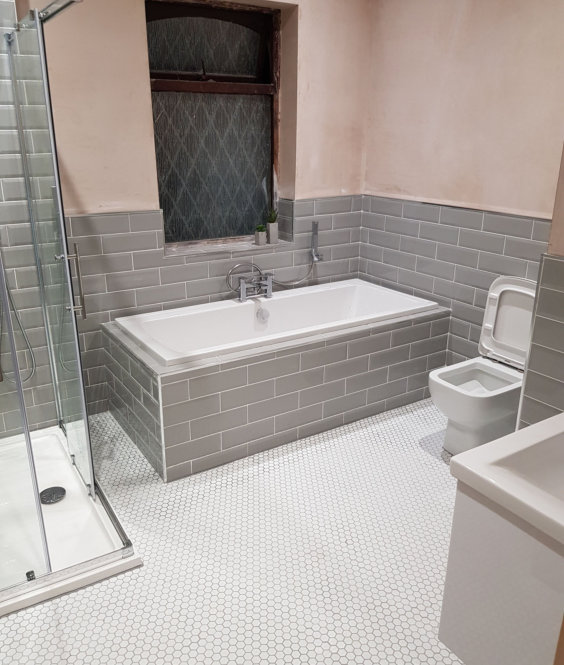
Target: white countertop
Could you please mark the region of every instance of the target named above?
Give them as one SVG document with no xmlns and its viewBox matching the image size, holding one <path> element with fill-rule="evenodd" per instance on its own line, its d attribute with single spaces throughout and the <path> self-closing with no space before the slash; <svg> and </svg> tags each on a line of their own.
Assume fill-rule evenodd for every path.
<svg viewBox="0 0 564 665">
<path fill-rule="evenodd" d="M 452 457 L 450 468 L 452 475 L 489 499 L 505 508 L 560 543 L 564 545 L 564 417 L 563 413 L 491 442 Z"/>
</svg>

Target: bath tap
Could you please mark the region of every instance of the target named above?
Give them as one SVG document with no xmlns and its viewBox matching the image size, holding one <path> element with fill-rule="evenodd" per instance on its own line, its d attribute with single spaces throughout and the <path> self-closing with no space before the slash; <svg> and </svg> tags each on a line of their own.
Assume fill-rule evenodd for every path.
<svg viewBox="0 0 564 665">
<path fill-rule="evenodd" d="M 318 249 L 319 233 L 319 222 L 315 220 L 312 224 L 312 229 L 311 252 L 312 262 L 316 263 L 322 260 L 322 257 L 319 253 Z"/>
<path fill-rule="evenodd" d="M 244 302 L 250 297 L 258 297 L 263 296 L 266 298 L 272 298 L 272 289 L 274 281 L 273 274 L 265 272 L 258 266 L 251 262 L 242 262 L 231 267 L 226 276 L 226 283 L 228 288 L 233 292 L 238 294 L 240 302 Z M 232 282 L 232 277 L 239 277 L 237 289 Z M 251 268 L 251 273 L 241 273 L 240 268 Z"/>
<path fill-rule="evenodd" d="M 240 302 L 245 302 L 250 297 L 257 297 L 262 295 L 267 298 L 272 298 L 272 274 L 268 273 L 264 273 L 258 278 L 253 275 L 249 277 L 241 276 L 239 282 L 239 298 Z"/>
</svg>

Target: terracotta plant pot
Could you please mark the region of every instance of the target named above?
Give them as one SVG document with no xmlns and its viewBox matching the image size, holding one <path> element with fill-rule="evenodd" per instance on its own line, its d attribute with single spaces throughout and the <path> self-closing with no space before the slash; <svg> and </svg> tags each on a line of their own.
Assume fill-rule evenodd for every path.
<svg viewBox="0 0 564 665">
<path fill-rule="evenodd" d="M 267 241 L 267 233 L 264 231 L 256 231 L 255 234 L 255 244 L 260 246 L 265 245 L 266 245 Z"/>
<path fill-rule="evenodd" d="M 268 244 L 277 244 L 279 236 L 278 235 L 278 222 L 273 222 L 266 225 L 267 231 Z"/>
</svg>

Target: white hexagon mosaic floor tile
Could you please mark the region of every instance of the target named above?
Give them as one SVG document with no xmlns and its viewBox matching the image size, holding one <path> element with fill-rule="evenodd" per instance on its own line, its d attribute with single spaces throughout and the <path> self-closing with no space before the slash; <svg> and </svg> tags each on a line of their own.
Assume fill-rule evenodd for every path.
<svg viewBox="0 0 564 665">
<path fill-rule="evenodd" d="M 441 446 L 446 420 L 427 400 L 342 427 L 165 486 L 109 414 L 92 418 L 99 478 L 145 566 L 0 620 L 1 665 L 94 665 L 194 664 L 233 665 L 326 664 L 355 665 L 449 665 L 461 662 L 438 640 L 437 636 L 455 490 Z"/>
</svg>

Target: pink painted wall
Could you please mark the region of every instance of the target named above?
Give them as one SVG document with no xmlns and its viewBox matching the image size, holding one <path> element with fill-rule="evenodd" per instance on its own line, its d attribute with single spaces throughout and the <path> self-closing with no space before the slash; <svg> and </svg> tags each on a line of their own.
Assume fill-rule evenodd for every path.
<svg viewBox="0 0 564 665">
<path fill-rule="evenodd" d="M 365 84 L 369 73 L 370 24 L 368 20 L 372 0 L 301 0 L 300 7 L 298 77 L 296 198 L 304 198 L 361 193 L 363 186 L 363 168 L 364 134 L 367 99 Z"/>
<path fill-rule="evenodd" d="M 52 96 L 65 208 L 67 214 L 159 209 L 150 91 L 144 5 L 142 0 L 88 0 L 72 6 L 46 24 L 46 40 Z"/>
<path fill-rule="evenodd" d="M 564 256 L 564 152 L 563 150 L 555 201 L 553 217 L 551 227 L 551 232 L 548 251 L 552 254 Z"/>
<path fill-rule="evenodd" d="M 281 172 L 279 184 L 281 196 L 304 198 L 362 192 L 549 217 L 552 213 L 564 128 L 564 44 L 561 35 L 564 22 L 564 4 L 559 0 L 401 0 L 296 0 L 292 2 L 264 2 L 282 8 Z M 143 0 L 89 0 L 71 8 L 47 25 L 48 52 L 66 209 L 71 213 L 158 208 Z"/>
<path fill-rule="evenodd" d="M 367 121 L 365 192 L 545 217 L 552 215 L 564 130 L 564 4 L 559 0 L 413 0 L 379 0 L 373 3 L 373 21 L 369 116 Z"/>
<path fill-rule="evenodd" d="M 47 25 L 47 43 L 54 110 L 66 210 L 69 214 L 158 208 L 158 204 L 143 0 L 91 0 L 70 8 Z M 282 41 L 283 57 L 281 105 L 280 195 L 297 198 L 360 192 L 362 180 L 362 169 L 359 157 L 363 142 L 363 125 L 361 72 L 356 64 L 368 48 L 370 27 L 366 21 L 368 0 L 301 0 L 299 8 L 299 30 L 297 3 L 263 3 L 284 8 Z"/>
</svg>

